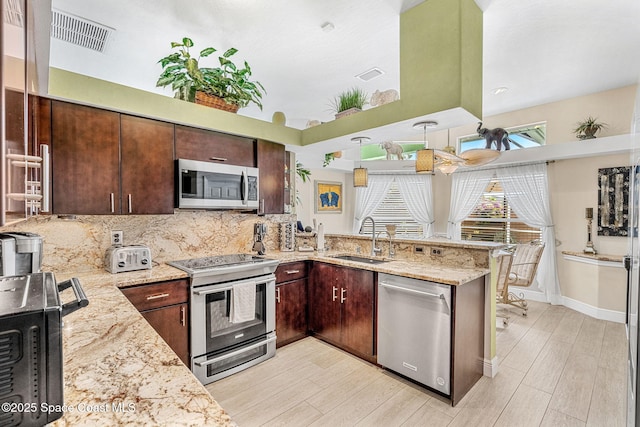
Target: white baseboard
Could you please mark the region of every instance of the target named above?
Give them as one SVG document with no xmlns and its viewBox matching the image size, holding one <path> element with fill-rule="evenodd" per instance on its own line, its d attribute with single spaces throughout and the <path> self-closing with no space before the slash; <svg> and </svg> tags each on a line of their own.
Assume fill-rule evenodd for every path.
<svg viewBox="0 0 640 427">
<path fill-rule="evenodd" d="M 626 315 L 625 312 L 606 309 L 596 307 L 574 299 L 563 296 L 561 299 L 561 305 L 594 318 L 619 323 L 625 323 L 626 319 Z M 523 289 L 518 291 L 518 293 L 522 292 L 527 300 L 542 302 L 547 302 L 544 293 Z"/>
<path fill-rule="evenodd" d="M 494 358 L 490 360 L 484 359 L 483 362 L 483 375 L 488 377 L 493 378 L 497 375 L 498 371 L 498 358 L 496 355 Z"/>
</svg>

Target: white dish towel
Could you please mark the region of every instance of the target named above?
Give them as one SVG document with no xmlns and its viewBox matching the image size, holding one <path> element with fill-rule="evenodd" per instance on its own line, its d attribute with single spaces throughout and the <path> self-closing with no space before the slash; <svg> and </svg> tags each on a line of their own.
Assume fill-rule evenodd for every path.
<svg viewBox="0 0 640 427">
<path fill-rule="evenodd" d="M 256 283 L 252 281 L 235 284 L 233 285 L 233 289 L 231 295 L 230 321 L 233 323 L 240 323 L 253 320 L 255 319 Z"/>
</svg>

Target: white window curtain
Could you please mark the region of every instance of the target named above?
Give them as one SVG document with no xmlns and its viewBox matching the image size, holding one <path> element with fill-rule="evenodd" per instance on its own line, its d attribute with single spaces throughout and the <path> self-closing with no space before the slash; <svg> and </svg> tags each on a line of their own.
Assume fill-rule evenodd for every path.
<svg viewBox="0 0 640 427">
<path fill-rule="evenodd" d="M 561 295 L 558 277 L 555 244 L 555 233 L 551 213 L 549 198 L 547 170 L 546 164 L 540 164 L 506 167 L 497 169 L 496 174 L 503 188 L 505 196 L 516 213 L 527 225 L 540 228 L 542 232 L 542 239 L 545 246 L 538 268 L 536 279 L 539 288 L 545 295 L 547 302 L 554 304 L 561 304 Z"/>
<path fill-rule="evenodd" d="M 434 217 L 433 208 L 432 179 L 431 175 L 396 175 L 395 178 L 400 193 L 406 205 L 407 209 L 415 221 L 423 225 L 423 237 L 428 238 L 434 236 Z"/>
<path fill-rule="evenodd" d="M 353 227 L 353 233 L 358 233 L 362 224 L 363 219 L 373 213 L 380 204 L 386 195 L 392 182 L 394 177 L 390 175 L 375 175 L 369 174 L 367 187 L 360 187 L 356 188 L 356 192 Z"/>
<path fill-rule="evenodd" d="M 450 207 L 447 230 L 447 238 L 454 240 L 461 240 L 461 224 L 471 213 L 477 205 L 481 197 L 494 174 L 494 170 L 475 170 L 473 171 L 464 171 L 453 174 L 452 183 Z"/>
</svg>

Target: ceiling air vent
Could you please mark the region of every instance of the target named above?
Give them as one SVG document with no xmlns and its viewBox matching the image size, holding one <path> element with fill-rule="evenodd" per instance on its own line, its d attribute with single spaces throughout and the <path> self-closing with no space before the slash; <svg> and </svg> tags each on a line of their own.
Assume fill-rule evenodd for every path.
<svg viewBox="0 0 640 427">
<path fill-rule="evenodd" d="M 110 35 L 114 29 L 86 19 L 82 18 L 57 10 L 53 10 L 52 20 L 51 35 L 54 38 L 103 53 L 106 47 Z"/>
<path fill-rule="evenodd" d="M 355 76 L 356 77 L 364 81 L 368 81 L 385 73 L 379 69 L 379 68 L 375 67 Z"/>
<path fill-rule="evenodd" d="M 3 19 L 5 23 L 16 26 L 20 27 L 24 27 L 24 12 L 22 8 L 22 1 L 16 0 L 3 0 L 5 4 L 4 13 Z"/>
</svg>

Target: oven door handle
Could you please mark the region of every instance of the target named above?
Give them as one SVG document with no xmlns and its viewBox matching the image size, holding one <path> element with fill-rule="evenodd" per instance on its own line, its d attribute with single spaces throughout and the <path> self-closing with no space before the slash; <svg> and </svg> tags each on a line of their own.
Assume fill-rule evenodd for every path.
<svg viewBox="0 0 640 427">
<path fill-rule="evenodd" d="M 216 363 L 227 359 L 241 354 L 245 352 L 262 346 L 272 342 L 278 338 L 274 336 L 254 344 L 226 354 L 203 362 L 194 362 L 195 366 L 204 367 L 208 365 Z"/>
<path fill-rule="evenodd" d="M 201 296 L 210 294 L 215 293 L 229 291 L 233 290 L 233 286 L 229 286 L 219 287 L 206 287 L 206 289 L 198 290 L 197 288 L 192 291 L 195 295 Z M 259 281 L 255 281 L 256 285 L 266 284 L 272 279 L 270 278 L 267 280 Z M 238 281 L 234 283 L 239 283 Z"/>
</svg>

